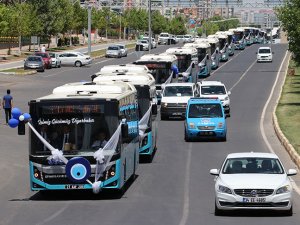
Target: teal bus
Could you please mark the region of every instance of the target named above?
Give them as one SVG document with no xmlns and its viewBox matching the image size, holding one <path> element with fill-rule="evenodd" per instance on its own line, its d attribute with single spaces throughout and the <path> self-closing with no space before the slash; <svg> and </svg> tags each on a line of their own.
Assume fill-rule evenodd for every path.
<svg viewBox="0 0 300 225">
<path fill-rule="evenodd" d="M 135 175 L 139 165 L 139 141 L 137 92 L 134 86 L 128 83 L 111 81 L 103 83 L 87 82 L 70 83 L 58 87 L 53 90 L 52 94 L 29 101 L 31 119 L 30 125 L 32 128 L 29 134 L 29 161 L 31 190 L 38 191 L 81 189 L 94 189 L 94 183 L 100 189 L 111 189 L 122 192 L 127 181 Z M 92 148 L 100 133 L 103 137 L 104 146 Z M 95 153 L 103 149 L 103 164 L 95 159 Z M 58 150 L 62 153 L 65 160 L 54 157 L 54 152 L 51 148 Z M 44 140 L 40 138 L 36 132 L 43 133 Z M 114 148 L 107 149 L 107 145 L 110 145 L 115 142 Z M 48 142 L 52 147 L 47 148 Z"/>
<path fill-rule="evenodd" d="M 139 121 L 144 120 L 146 128 L 144 129 L 144 133 L 140 137 L 140 143 L 139 154 L 148 161 L 151 162 L 155 153 L 157 144 L 157 120 L 156 122 L 157 106 L 155 80 L 153 76 L 148 73 L 144 74 L 142 73 L 120 72 L 120 73 L 117 72 L 113 73 L 99 73 L 98 76 L 93 79 L 94 82 L 118 81 L 122 81 L 134 85 L 137 91 L 138 110 L 139 114 Z"/>
</svg>

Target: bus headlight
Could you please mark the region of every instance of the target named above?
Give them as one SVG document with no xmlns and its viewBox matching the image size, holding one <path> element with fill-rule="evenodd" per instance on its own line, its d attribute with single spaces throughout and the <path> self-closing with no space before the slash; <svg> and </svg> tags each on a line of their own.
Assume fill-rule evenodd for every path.
<svg viewBox="0 0 300 225">
<path fill-rule="evenodd" d="M 148 136 L 145 136 L 142 141 L 142 147 L 147 145 L 148 141 Z"/>
<path fill-rule="evenodd" d="M 115 176 L 116 172 L 116 165 L 114 164 L 109 168 L 110 169 L 106 171 L 106 173 L 105 180 L 109 179 L 114 176 Z"/>
</svg>

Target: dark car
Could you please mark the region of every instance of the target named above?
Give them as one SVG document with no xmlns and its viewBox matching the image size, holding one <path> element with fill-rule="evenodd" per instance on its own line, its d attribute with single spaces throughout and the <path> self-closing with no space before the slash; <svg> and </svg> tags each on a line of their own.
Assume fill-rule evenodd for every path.
<svg viewBox="0 0 300 225">
<path fill-rule="evenodd" d="M 34 69 L 38 71 L 44 72 L 45 68 L 45 65 L 43 60 L 41 56 L 28 56 L 24 63 L 24 70 L 29 69 Z"/>
<path fill-rule="evenodd" d="M 37 52 L 33 55 L 37 56 L 41 56 L 44 62 L 45 66 L 45 68 L 50 69 L 52 68 L 52 59 L 48 53 L 41 52 Z"/>
</svg>

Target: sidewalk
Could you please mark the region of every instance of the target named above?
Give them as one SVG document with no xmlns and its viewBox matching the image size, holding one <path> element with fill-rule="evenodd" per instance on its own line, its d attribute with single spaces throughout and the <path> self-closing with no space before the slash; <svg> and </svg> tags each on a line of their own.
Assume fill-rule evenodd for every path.
<svg viewBox="0 0 300 225">
<path fill-rule="evenodd" d="M 106 49 L 107 47 L 113 43 L 125 44 L 132 43 L 133 43 L 133 41 L 125 40 L 120 40 L 122 41 L 117 40 L 118 41 L 114 42 L 115 40 L 108 40 L 108 42 L 106 43 L 94 44 L 91 46 L 91 50 L 92 52 L 95 51 Z M 0 70 L 5 70 L 14 68 L 23 67 L 24 62 L 23 58 L 22 60 L 13 61 L 13 60 L 9 62 L 9 59 L 8 62 L 0 62 Z M 84 46 L 77 46 L 78 48 L 70 50 L 61 51 L 61 52 L 72 51 L 77 51 L 83 53 L 87 53 L 88 51 L 88 46 L 86 45 Z M 26 46 L 23 47 L 26 49 Z M 6 50 L 2 50 L 0 51 L 4 51 Z"/>
</svg>

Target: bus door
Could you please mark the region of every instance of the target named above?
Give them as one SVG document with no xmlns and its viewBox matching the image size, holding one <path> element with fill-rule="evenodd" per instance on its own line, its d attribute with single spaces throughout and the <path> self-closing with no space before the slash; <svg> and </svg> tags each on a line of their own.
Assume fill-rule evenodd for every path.
<svg viewBox="0 0 300 225">
<path fill-rule="evenodd" d="M 235 55 L 234 54 L 235 46 L 233 42 L 233 35 L 229 34 L 228 35 L 228 44 L 229 56 Z"/>
<path fill-rule="evenodd" d="M 212 42 L 210 43 L 211 47 L 211 53 L 212 51 L 211 60 L 211 68 L 213 69 L 217 69 L 219 66 L 220 59 L 221 57 L 219 47 L 219 43 L 214 43 Z"/>
<path fill-rule="evenodd" d="M 220 46 L 220 50 L 221 56 L 220 61 L 227 61 L 229 57 L 229 52 L 227 40 L 226 38 L 219 38 Z"/>
</svg>

